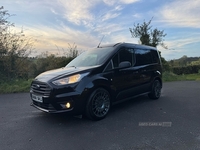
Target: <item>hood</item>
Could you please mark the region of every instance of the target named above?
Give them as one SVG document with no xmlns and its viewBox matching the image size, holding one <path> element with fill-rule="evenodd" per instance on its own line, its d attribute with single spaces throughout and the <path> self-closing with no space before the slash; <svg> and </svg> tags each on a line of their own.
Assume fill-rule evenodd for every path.
<svg viewBox="0 0 200 150">
<path fill-rule="evenodd" d="M 66 76 L 77 72 L 78 73 L 82 71 L 89 70 L 89 69 L 94 68 L 94 66 L 92 67 L 77 67 L 79 68 L 73 67 L 66 67 L 58 69 L 47 71 L 43 73 L 42 73 L 35 78 L 36 81 L 47 82 L 55 78 L 56 80 L 56 78 L 60 78 Z"/>
</svg>

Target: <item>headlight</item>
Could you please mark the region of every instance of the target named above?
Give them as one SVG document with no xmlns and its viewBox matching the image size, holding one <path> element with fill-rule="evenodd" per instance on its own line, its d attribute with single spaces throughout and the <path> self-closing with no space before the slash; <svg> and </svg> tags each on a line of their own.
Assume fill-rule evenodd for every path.
<svg viewBox="0 0 200 150">
<path fill-rule="evenodd" d="M 54 85 L 63 85 L 70 84 L 78 82 L 85 76 L 89 74 L 90 73 L 85 73 L 83 74 L 76 74 L 72 76 L 67 77 L 56 80 L 52 82 Z"/>
</svg>

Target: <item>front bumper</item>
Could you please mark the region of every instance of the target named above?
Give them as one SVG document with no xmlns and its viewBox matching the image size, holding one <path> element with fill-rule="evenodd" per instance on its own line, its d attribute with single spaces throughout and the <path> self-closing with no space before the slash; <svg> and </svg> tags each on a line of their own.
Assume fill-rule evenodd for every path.
<svg viewBox="0 0 200 150">
<path fill-rule="evenodd" d="M 32 106 L 42 111 L 49 113 L 61 113 L 66 112 L 76 114 L 82 113 L 84 111 L 85 105 L 84 90 L 81 92 L 77 92 L 76 88 L 75 88 L 71 86 L 60 88 L 55 88 L 50 85 L 46 83 L 42 83 L 37 81 L 38 82 L 33 82 L 31 86 L 30 94 L 32 101 L 31 106 Z M 33 95 L 39 97 L 39 99 L 42 101 L 34 100 Z"/>
<path fill-rule="evenodd" d="M 69 112 L 73 110 L 73 108 L 65 110 L 57 110 L 53 108 L 55 107 L 51 106 L 48 106 L 48 108 L 44 108 L 39 104 L 35 104 L 38 102 L 32 102 L 30 105 L 42 111 L 49 113 L 58 113 Z"/>
</svg>

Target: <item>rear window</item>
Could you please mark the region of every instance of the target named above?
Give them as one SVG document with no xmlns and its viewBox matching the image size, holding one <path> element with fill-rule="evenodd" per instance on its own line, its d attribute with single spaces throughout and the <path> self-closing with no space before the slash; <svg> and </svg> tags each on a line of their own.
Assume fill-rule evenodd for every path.
<svg viewBox="0 0 200 150">
<path fill-rule="evenodd" d="M 154 50 L 151 50 L 152 59 L 152 63 L 159 63 L 159 59 L 158 52 Z"/>
<path fill-rule="evenodd" d="M 150 51 L 151 50 L 136 49 L 135 50 L 136 62 L 135 66 L 139 66 L 149 64 L 153 63 L 152 62 L 152 57 Z"/>
<path fill-rule="evenodd" d="M 137 64 L 134 66 L 138 66 L 145 65 L 155 63 L 159 63 L 159 59 L 157 51 L 153 50 L 149 50 L 145 49 L 146 50 L 142 49 L 135 49 L 136 63 Z"/>
</svg>

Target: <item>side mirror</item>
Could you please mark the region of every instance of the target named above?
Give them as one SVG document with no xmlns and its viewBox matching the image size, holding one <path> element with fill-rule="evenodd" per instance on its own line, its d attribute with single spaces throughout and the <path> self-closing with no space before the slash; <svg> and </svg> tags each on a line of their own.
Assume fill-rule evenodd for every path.
<svg viewBox="0 0 200 150">
<path fill-rule="evenodd" d="M 128 61 L 124 61 L 119 64 L 119 68 L 126 68 L 131 67 L 131 63 Z"/>
</svg>

